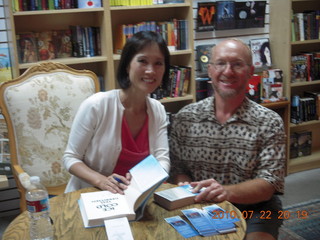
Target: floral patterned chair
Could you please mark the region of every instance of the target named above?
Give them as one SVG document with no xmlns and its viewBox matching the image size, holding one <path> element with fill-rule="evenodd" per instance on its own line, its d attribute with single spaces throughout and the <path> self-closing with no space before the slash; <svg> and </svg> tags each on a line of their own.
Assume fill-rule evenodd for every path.
<svg viewBox="0 0 320 240">
<path fill-rule="evenodd" d="M 50 195 L 56 195 L 64 192 L 65 187 L 70 175 L 62 165 L 62 156 L 65 149 L 68 138 L 71 125 L 75 114 L 81 102 L 85 99 L 99 90 L 99 85 L 97 77 L 93 72 L 86 70 L 75 70 L 63 64 L 50 62 L 44 62 L 31 67 L 15 80 L 6 82 L 0 86 L 0 106 L 8 127 L 9 141 L 11 156 L 11 162 L 14 175 L 20 195 L 20 205 L 21 211 L 26 210 L 25 191 L 26 184 L 29 176 L 36 175 L 40 177 L 42 182 L 47 188 Z"/>
</svg>

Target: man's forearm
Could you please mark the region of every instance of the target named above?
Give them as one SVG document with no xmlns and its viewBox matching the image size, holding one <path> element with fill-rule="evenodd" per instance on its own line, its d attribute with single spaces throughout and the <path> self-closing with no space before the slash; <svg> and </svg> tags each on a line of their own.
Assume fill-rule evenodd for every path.
<svg viewBox="0 0 320 240">
<path fill-rule="evenodd" d="M 244 204 L 252 204 L 260 202 L 269 200 L 271 198 L 275 191 L 274 187 L 268 182 L 263 179 L 255 179 L 251 180 L 248 180 L 248 181 L 233 185 L 224 186 L 225 188 L 228 192 L 228 201 L 233 203 Z"/>
</svg>

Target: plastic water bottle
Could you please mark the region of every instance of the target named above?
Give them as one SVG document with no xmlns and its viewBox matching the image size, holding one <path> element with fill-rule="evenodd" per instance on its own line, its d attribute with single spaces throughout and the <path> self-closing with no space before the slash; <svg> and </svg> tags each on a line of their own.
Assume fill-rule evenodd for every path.
<svg viewBox="0 0 320 240">
<path fill-rule="evenodd" d="M 39 176 L 31 176 L 30 179 L 30 184 L 28 188 L 26 193 L 27 209 L 29 213 L 30 221 L 30 238 L 33 240 L 53 240 L 54 238 L 53 226 L 49 214 L 50 209 L 49 206 L 49 200 L 48 193 L 45 187 L 41 184 Z"/>
</svg>

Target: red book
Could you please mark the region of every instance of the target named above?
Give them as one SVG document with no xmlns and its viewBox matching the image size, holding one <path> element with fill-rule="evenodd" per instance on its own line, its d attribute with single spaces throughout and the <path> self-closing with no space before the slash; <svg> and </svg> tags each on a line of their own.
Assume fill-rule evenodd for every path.
<svg viewBox="0 0 320 240">
<path fill-rule="evenodd" d="M 256 74 L 252 76 L 253 77 L 249 79 L 247 87 L 247 91 L 246 94 L 248 98 L 258 103 L 260 103 L 260 96 L 261 76 Z"/>
</svg>

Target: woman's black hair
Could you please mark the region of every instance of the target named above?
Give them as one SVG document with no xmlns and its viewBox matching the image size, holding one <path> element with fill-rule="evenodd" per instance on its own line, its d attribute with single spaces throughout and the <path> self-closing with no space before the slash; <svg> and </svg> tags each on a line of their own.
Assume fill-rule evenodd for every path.
<svg viewBox="0 0 320 240">
<path fill-rule="evenodd" d="M 264 52 L 267 47 L 270 51 L 270 49 L 269 42 L 265 42 L 261 45 L 260 50 L 260 58 L 263 65 L 266 65 L 267 63 L 267 59 Z"/>
<path fill-rule="evenodd" d="M 150 31 L 140 31 L 132 36 L 132 37 L 128 39 L 123 49 L 117 71 L 117 80 L 121 89 L 125 89 L 129 88 L 131 83 L 128 74 L 128 68 L 130 63 L 134 56 L 144 48 L 149 45 L 153 43 L 158 44 L 160 50 L 164 57 L 165 63 L 165 70 L 164 75 L 162 81 L 162 85 L 166 84 L 169 78 L 170 58 L 170 54 L 167 45 L 165 41 L 160 34 Z"/>
</svg>

